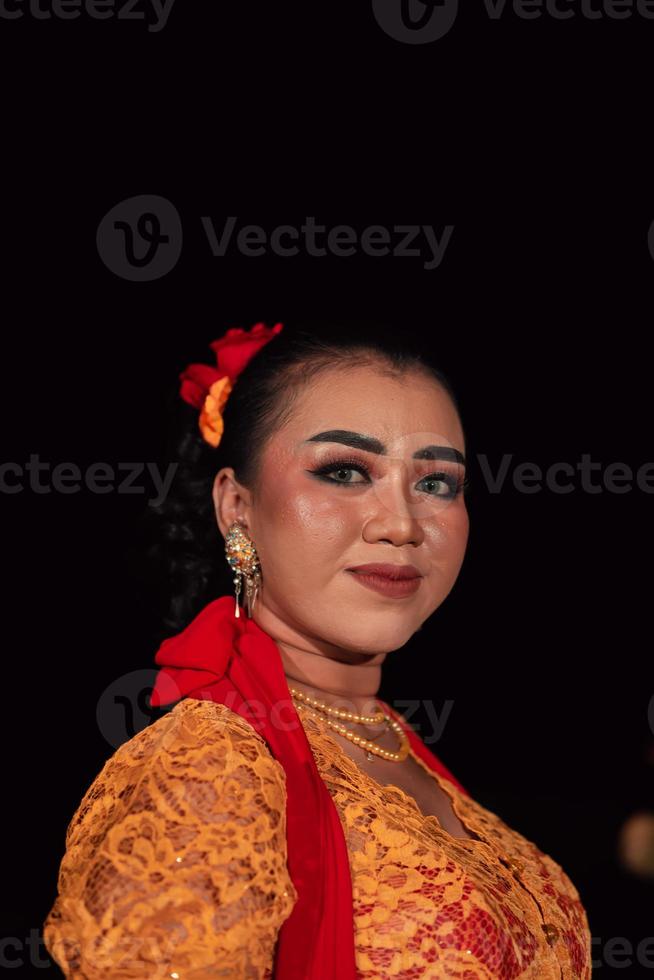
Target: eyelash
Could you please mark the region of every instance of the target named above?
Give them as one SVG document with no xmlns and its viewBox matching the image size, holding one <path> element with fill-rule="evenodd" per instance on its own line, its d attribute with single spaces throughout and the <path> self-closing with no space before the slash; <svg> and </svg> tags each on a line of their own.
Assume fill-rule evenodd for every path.
<svg viewBox="0 0 654 980">
<path fill-rule="evenodd" d="M 326 475 L 340 469 L 355 470 L 368 477 L 371 475 L 367 467 L 358 460 L 340 458 L 325 461 L 318 469 L 309 471 L 316 475 L 324 478 L 330 483 L 341 486 L 356 486 L 361 484 L 333 480 Z M 420 482 L 427 480 L 434 480 L 445 482 L 450 488 L 450 494 L 429 494 L 432 496 L 455 497 L 469 486 L 469 478 L 458 480 L 451 474 L 444 472 L 439 472 L 422 477 Z"/>
</svg>

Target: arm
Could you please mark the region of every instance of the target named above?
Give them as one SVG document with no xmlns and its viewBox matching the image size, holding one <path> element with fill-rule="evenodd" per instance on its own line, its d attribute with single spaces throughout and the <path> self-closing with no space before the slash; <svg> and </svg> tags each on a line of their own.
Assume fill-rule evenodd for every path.
<svg viewBox="0 0 654 980">
<path fill-rule="evenodd" d="M 87 792 L 69 826 L 59 876 L 59 893 L 43 928 L 46 946 L 67 977 L 94 980 L 176 977 L 185 980 L 213 977 L 261 979 L 270 975 L 278 929 L 290 913 L 297 896 L 286 866 L 285 775 L 266 745 L 246 721 L 220 703 L 187 700 L 132 739 L 115 753 Z"/>
</svg>

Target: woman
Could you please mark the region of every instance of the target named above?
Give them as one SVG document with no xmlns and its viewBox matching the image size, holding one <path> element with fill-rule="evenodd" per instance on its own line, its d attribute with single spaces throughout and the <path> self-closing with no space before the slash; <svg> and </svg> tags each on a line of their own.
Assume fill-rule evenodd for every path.
<svg viewBox="0 0 654 980">
<path fill-rule="evenodd" d="M 212 344 L 217 366 L 191 364 L 180 376 L 182 419 L 176 492 L 160 509 L 166 525 L 163 571 L 176 590 L 165 638 L 156 655 L 159 671 L 151 701 L 170 710 L 117 749 L 89 789 L 69 825 L 57 897 L 43 929 L 46 946 L 69 977 L 271 978 L 372 978 L 590 978 L 591 944 L 586 914 L 574 885 L 554 860 L 474 799 L 391 706 L 377 697 L 385 657 L 403 647 L 452 590 L 463 561 L 468 536 L 464 434 L 454 395 L 440 372 L 382 330 L 338 337 L 257 325 L 248 332 L 234 328 Z M 223 538 L 236 596 L 217 595 L 218 529 Z"/>
</svg>

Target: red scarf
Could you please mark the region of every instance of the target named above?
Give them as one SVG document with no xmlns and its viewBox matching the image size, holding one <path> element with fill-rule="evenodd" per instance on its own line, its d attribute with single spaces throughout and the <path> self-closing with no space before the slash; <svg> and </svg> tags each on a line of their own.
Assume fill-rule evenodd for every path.
<svg viewBox="0 0 654 980">
<path fill-rule="evenodd" d="M 357 974 L 355 966 L 352 887 L 348 853 L 338 811 L 318 771 L 309 742 L 290 694 L 279 649 L 273 639 L 242 612 L 239 618 L 234 617 L 235 599 L 225 595 L 209 602 L 183 631 L 163 641 L 154 659 L 160 667 L 150 701 L 154 708 L 188 697 L 221 702 L 246 719 L 266 741 L 273 756 L 283 765 L 286 775 L 287 801 L 287 868 L 299 896 L 292 911 L 279 930 L 274 971 L 275 980 L 355 980 Z M 404 719 L 380 699 L 376 700 L 403 725 L 415 753 L 433 770 L 453 782 L 463 793 L 469 794 L 419 738 Z"/>
</svg>

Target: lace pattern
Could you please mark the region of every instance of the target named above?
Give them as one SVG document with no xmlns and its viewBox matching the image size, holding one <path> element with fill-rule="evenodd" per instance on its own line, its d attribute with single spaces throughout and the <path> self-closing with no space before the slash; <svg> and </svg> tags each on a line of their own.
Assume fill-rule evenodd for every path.
<svg viewBox="0 0 654 980">
<path fill-rule="evenodd" d="M 66 832 L 66 851 L 60 867 L 57 898 L 44 927 L 45 944 L 66 976 L 85 978 L 180 978 L 192 980 L 208 977 L 270 978 L 276 934 L 298 898 L 286 866 L 285 769 L 271 755 L 265 742 L 241 716 L 212 701 L 185 701 L 120 747 L 103 768 L 83 798 Z"/>
<path fill-rule="evenodd" d="M 285 774 L 262 738 L 241 716 L 221 704 L 187 698 L 116 751 L 90 786 L 68 826 L 56 900 L 43 927 L 46 946 L 67 977 L 88 978 L 178 977 L 183 980 L 217 977 L 271 980 L 276 936 L 298 897 L 286 867 Z M 319 770 L 339 813 L 348 846 L 353 888 L 354 934 L 358 980 L 401 980 L 454 977 L 464 980 L 565 980 L 590 977 L 591 947 L 587 918 L 576 888 L 551 857 L 436 773 L 431 773 L 452 801 L 454 812 L 477 840 L 448 835 L 435 816 L 424 816 L 413 798 L 398 787 L 382 786 L 355 765 L 323 723 L 301 716 Z"/>
<path fill-rule="evenodd" d="M 360 769 L 329 734 L 327 726 L 304 714 L 302 718 L 321 774 L 337 806 L 346 835 L 353 882 L 356 954 L 359 980 L 458 977 L 474 980 L 497 978 L 504 980 L 590 978 L 591 940 L 586 914 L 575 886 L 551 857 L 510 827 L 502 819 L 459 791 L 453 784 L 433 771 L 412 751 L 413 758 L 434 777 L 452 801 L 453 810 L 465 828 L 480 839 L 458 838 L 444 830 L 435 816 L 422 814 L 415 800 L 398 787 L 382 785 Z"/>
</svg>

